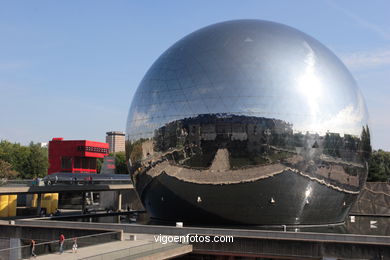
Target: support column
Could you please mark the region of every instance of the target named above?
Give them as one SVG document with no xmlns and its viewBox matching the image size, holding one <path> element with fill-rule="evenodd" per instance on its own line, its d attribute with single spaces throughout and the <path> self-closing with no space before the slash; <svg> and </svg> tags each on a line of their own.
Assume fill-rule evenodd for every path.
<svg viewBox="0 0 390 260">
<path fill-rule="evenodd" d="M 117 212 L 120 212 L 122 208 L 121 209 L 122 201 L 122 194 L 120 190 L 118 190 L 117 193 L 118 197 L 117 198 L 117 204 L 118 202 L 116 209 Z M 116 223 L 120 223 L 120 215 L 117 215 L 116 218 Z"/>
<path fill-rule="evenodd" d="M 82 192 L 82 214 L 84 214 L 86 207 L 86 193 L 84 192 Z"/>
<path fill-rule="evenodd" d="M 122 207 L 122 194 L 120 190 L 118 192 L 118 201 L 117 210 L 118 212 L 122 210 L 121 205 Z"/>
<path fill-rule="evenodd" d="M 41 211 L 41 207 L 42 197 L 42 193 L 38 193 L 37 196 L 37 215 L 39 215 L 40 217 Z"/>
</svg>

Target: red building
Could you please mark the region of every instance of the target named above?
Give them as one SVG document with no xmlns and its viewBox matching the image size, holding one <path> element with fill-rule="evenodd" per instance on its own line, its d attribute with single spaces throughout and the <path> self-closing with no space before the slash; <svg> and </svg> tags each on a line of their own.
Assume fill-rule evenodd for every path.
<svg viewBox="0 0 390 260">
<path fill-rule="evenodd" d="M 98 142 L 86 140 L 63 140 L 63 138 L 53 138 L 49 143 L 49 165 L 48 174 L 59 172 L 82 173 L 96 173 L 97 163 L 97 158 L 103 158 L 108 155 L 109 151 L 109 144 L 107 143 Z"/>
</svg>

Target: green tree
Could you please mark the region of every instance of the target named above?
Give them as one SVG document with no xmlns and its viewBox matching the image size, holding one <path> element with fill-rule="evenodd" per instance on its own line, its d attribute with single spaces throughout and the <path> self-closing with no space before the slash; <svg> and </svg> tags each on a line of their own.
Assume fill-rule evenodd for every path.
<svg viewBox="0 0 390 260">
<path fill-rule="evenodd" d="M 368 126 L 366 125 L 365 127 L 363 126 L 361 137 L 361 144 L 362 156 L 367 162 L 368 160 L 369 162 L 372 151 L 370 137 L 370 132 Z"/>
<path fill-rule="evenodd" d="M 386 152 L 382 150 L 380 150 L 372 152 L 369 162 L 368 181 L 389 181 L 390 179 L 390 152 Z"/>
<path fill-rule="evenodd" d="M 19 174 L 19 173 L 12 169 L 12 165 L 9 163 L 5 161 L 0 159 L 0 178 L 12 179 L 16 178 Z"/>
<path fill-rule="evenodd" d="M 27 178 L 43 177 L 47 175 L 48 163 L 48 153 L 47 148 L 43 148 L 39 143 L 35 145 L 32 141 L 29 146 L 29 151 L 27 159 L 27 168 L 25 173 L 24 173 Z"/>
<path fill-rule="evenodd" d="M 11 164 L 12 169 L 17 171 L 21 173 L 26 163 L 27 153 L 27 149 L 23 149 L 21 145 L 16 143 L 11 143 L 5 140 L 4 140 L 0 142 L 0 159 L 7 162 Z"/>
<path fill-rule="evenodd" d="M 116 152 L 118 153 L 113 153 L 109 155 L 115 157 L 116 174 L 128 174 L 128 170 L 126 160 L 126 156 L 125 152 Z"/>
<path fill-rule="evenodd" d="M 11 143 L 3 139 L 0 143 L 0 159 L 10 164 L 12 169 L 13 170 L 21 174 L 18 175 L 23 178 L 24 171 L 26 167 L 27 163 L 28 152 L 28 148 L 24 147 L 17 143 Z"/>
<path fill-rule="evenodd" d="M 18 177 L 23 178 L 27 178 L 42 177 L 47 174 L 48 162 L 48 153 L 47 148 L 43 148 L 39 143 L 35 144 L 32 141 L 29 146 L 23 146 L 18 143 L 11 143 L 3 139 L 0 143 L 0 160 L 8 163 L 13 171 L 17 172 Z"/>
<path fill-rule="evenodd" d="M 339 133 L 326 133 L 324 140 L 324 153 L 334 157 L 340 157 L 340 151 L 342 148 L 342 139 Z"/>
<path fill-rule="evenodd" d="M 103 158 L 97 158 L 97 168 L 96 166 L 97 173 L 100 173 L 101 171 L 101 169 L 103 165 Z"/>
</svg>

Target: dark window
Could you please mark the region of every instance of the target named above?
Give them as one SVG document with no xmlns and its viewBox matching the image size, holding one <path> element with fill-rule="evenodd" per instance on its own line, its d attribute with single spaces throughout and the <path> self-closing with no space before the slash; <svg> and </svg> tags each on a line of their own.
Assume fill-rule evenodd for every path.
<svg viewBox="0 0 390 260">
<path fill-rule="evenodd" d="M 96 169 L 96 159 L 94 158 L 90 158 L 90 169 Z"/>
<path fill-rule="evenodd" d="M 61 168 L 64 169 L 71 169 L 72 167 L 72 158 L 70 157 L 62 157 L 61 160 Z"/>
<path fill-rule="evenodd" d="M 84 169 L 88 169 L 88 158 L 82 158 L 82 168 Z"/>
<path fill-rule="evenodd" d="M 104 148 L 88 146 L 78 146 L 78 151 L 83 151 L 99 153 L 108 153 L 108 149 Z"/>
<path fill-rule="evenodd" d="M 74 168 L 81 168 L 81 158 L 80 157 L 76 157 L 74 163 Z"/>
</svg>

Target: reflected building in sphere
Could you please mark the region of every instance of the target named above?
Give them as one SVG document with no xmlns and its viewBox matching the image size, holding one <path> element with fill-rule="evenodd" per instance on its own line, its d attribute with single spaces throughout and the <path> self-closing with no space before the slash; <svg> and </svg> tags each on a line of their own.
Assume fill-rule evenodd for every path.
<svg viewBox="0 0 390 260">
<path fill-rule="evenodd" d="M 238 20 L 215 24 L 196 31 L 181 39 L 161 55 L 150 68 L 139 85 L 132 102 L 127 119 L 126 150 L 131 167 L 131 175 L 140 198 L 151 217 L 162 220 L 201 223 L 233 223 L 262 225 L 283 224 L 322 224 L 343 222 L 365 182 L 367 173 L 367 161 L 371 150 L 369 130 L 367 124 L 368 117 L 364 99 L 349 71 L 333 53 L 315 39 L 295 29 L 278 23 L 256 20 Z"/>
</svg>

